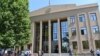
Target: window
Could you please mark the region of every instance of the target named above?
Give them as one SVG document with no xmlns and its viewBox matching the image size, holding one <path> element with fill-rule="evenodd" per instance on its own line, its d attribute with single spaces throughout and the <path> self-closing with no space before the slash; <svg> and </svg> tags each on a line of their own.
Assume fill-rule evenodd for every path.
<svg viewBox="0 0 100 56">
<path fill-rule="evenodd" d="M 87 31 L 85 27 L 83 28 L 81 28 L 81 35 L 86 35 L 87 33 Z"/>
<path fill-rule="evenodd" d="M 100 40 L 95 40 L 95 44 L 96 48 L 100 48 Z"/>
<path fill-rule="evenodd" d="M 36 29 L 35 33 L 36 31 L 35 35 L 34 42 L 34 50 L 33 51 L 34 53 L 38 53 L 39 49 L 39 45 L 40 41 L 39 42 L 40 38 L 40 23 L 37 22 L 36 25 L 35 31 Z"/>
<path fill-rule="evenodd" d="M 55 21 L 53 24 L 53 40 L 57 40 L 57 23 Z"/>
<path fill-rule="evenodd" d="M 75 23 L 75 16 L 70 16 L 70 21 L 71 23 Z"/>
<path fill-rule="evenodd" d="M 83 14 L 79 15 L 79 20 L 80 22 L 84 22 L 85 20 L 85 16 L 86 15 Z"/>
<path fill-rule="evenodd" d="M 43 22 L 42 27 L 42 50 L 45 52 L 43 53 L 48 53 L 48 22 Z"/>
<path fill-rule="evenodd" d="M 91 21 L 96 21 L 97 20 L 96 13 L 90 13 L 90 17 Z"/>
<path fill-rule="evenodd" d="M 58 53 L 59 49 L 58 49 L 58 37 L 57 37 L 58 30 L 57 30 L 58 28 L 57 27 L 59 26 L 57 25 L 58 24 L 57 21 L 53 21 L 53 22 L 51 22 L 51 53 Z M 47 42 L 45 42 L 46 44 Z M 47 45 L 48 45 L 48 44 Z M 47 46 L 48 47 L 48 46 Z"/>
<path fill-rule="evenodd" d="M 99 32 L 99 30 L 98 26 L 93 26 L 92 28 L 92 32 L 95 33 Z"/>
<path fill-rule="evenodd" d="M 73 49 L 77 49 L 77 42 L 75 41 L 72 42 L 73 46 Z"/>
<path fill-rule="evenodd" d="M 83 47 L 83 49 L 89 49 L 89 45 L 88 41 L 82 41 Z"/>
<path fill-rule="evenodd" d="M 76 28 L 73 28 L 71 29 L 73 37 L 75 34 L 76 36 Z"/>
<path fill-rule="evenodd" d="M 69 48 L 69 40 L 68 27 L 68 21 L 66 20 L 61 20 L 60 23 L 61 36 L 61 52 L 64 53 L 68 53 L 68 50 L 70 50 L 66 48 Z"/>
</svg>

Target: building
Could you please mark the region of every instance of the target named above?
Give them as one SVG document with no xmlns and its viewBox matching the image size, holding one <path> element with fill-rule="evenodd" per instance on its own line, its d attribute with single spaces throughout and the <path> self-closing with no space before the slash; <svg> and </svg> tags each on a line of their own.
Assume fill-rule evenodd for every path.
<svg viewBox="0 0 100 56">
<path fill-rule="evenodd" d="M 73 50 L 73 52 L 80 53 L 90 53 L 90 51 L 91 49 L 95 51 L 98 48 L 100 48 L 100 15 L 99 11 L 98 6 L 97 4 L 90 4 L 77 6 L 74 4 L 66 4 L 68 5 L 64 4 L 66 5 L 56 5 L 48 6 L 32 12 L 30 14 L 31 22 L 32 38 L 33 42 L 32 40 L 32 50 L 34 54 L 36 56 L 35 54 L 37 54 L 39 50 L 43 50 L 44 51 L 44 55 L 51 56 L 66 56 L 64 55 L 68 54 L 69 49 L 70 50 Z"/>
</svg>

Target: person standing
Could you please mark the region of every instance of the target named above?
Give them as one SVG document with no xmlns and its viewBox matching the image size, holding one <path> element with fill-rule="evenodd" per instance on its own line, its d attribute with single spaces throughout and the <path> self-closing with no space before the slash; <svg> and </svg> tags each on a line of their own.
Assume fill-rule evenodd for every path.
<svg viewBox="0 0 100 56">
<path fill-rule="evenodd" d="M 43 54 L 44 52 L 40 50 L 38 54 L 38 56 L 43 56 Z"/>
<path fill-rule="evenodd" d="M 29 50 L 29 56 L 31 56 L 31 50 Z"/>
<path fill-rule="evenodd" d="M 38 54 L 38 56 L 41 56 L 41 51 L 39 51 Z"/>
<path fill-rule="evenodd" d="M 70 48 L 69 51 L 68 51 L 70 56 L 74 56 L 72 54 L 72 50 Z"/>
<path fill-rule="evenodd" d="M 99 56 L 100 56 L 100 50 L 98 48 L 96 51 L 96 55 Z"/>
<path fill-rule="evenodd" d="M 25 52 L 25 56 L 31 56 L 31 52 L 28 48 Z"/>
<path fill-rule="evenodd" d="M 92 56 L 94 56 L 94 52 L 91 48 L 90 52 Z"/>
</svg>

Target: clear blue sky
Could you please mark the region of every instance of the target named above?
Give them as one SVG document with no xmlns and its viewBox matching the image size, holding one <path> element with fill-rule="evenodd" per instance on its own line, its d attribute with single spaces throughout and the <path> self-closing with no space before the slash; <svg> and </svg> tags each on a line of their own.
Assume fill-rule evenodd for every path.
<svg viewBox="0 0 100 56">
<path fill-rule="evenodd" d="M 81 5 L 94 3 L 98 3 L 99 5 L 99 9 L 100 7 L 100 0 L 51 0 L 51 5 L 64 4 L 72 4 Z M 38 9 L 43 7 L 48 6 L 49 1 L 48 3 L 49 0 L 29 0 L 29 8 L 30 12 Z"/>
</svg>

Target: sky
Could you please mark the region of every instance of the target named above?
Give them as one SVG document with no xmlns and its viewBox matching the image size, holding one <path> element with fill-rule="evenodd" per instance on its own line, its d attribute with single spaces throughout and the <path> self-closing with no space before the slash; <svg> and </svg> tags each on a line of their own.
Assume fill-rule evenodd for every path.
<svg viewBox="0 0 100 56">
<path fill-rule="evenodd" d="M 98 3 L 99 7 L 100 10 L 100 0 L 50 0 L 51 4 L 51 5 L 55 5 L 66 4 L 72 4 L 81 5 L 94 3 Z M 41 8 L 45 7 L 49 5 L 49 0 L 29 0 L 29 10 L 30 12 L 36 10 L 40 9 Z"/>
</svg>

